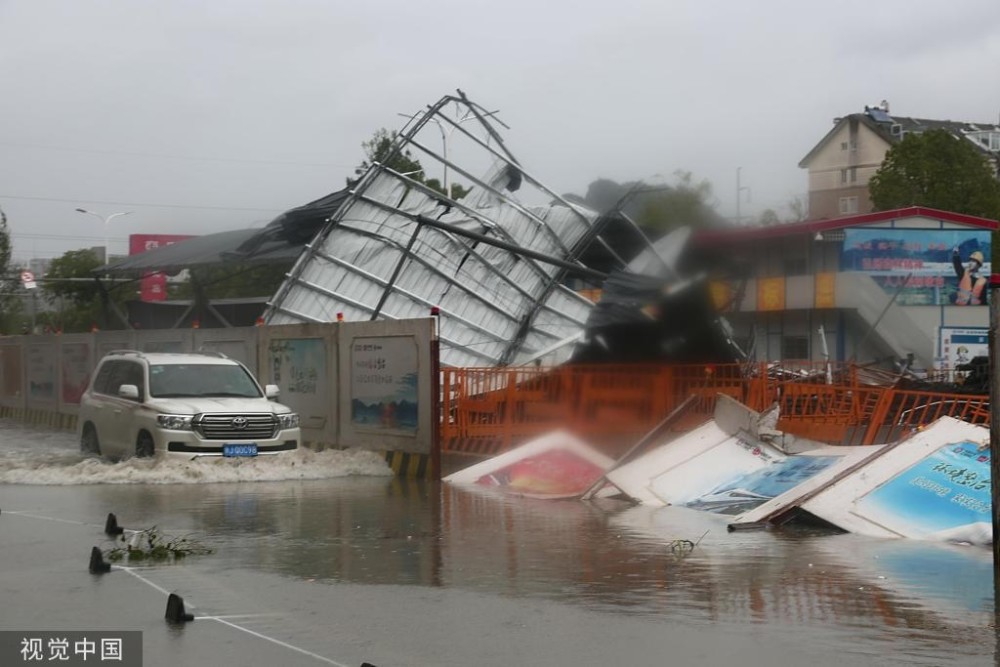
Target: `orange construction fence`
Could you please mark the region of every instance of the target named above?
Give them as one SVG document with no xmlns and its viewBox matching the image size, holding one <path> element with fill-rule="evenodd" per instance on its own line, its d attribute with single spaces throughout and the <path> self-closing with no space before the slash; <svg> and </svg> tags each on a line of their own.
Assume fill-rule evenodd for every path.
<svg viewBox="0 0 1000 667">
<path fill-rule="evenodd" d="M 777 403 L 780 411 L 778 429 L 803 437 L 835 444 L 866 445 L 892 441 L 942 416 L 952 416 L 975 423 L 989 424 L 988 396 L 909 391 L 861 383 L 853 365 L 802 362 L 798 364 L 708 365 L 602 365 L 514 368 L 451 368 L 442 370 L 441 437 L 443 452 L 491 456 L 558 427 L 571 430 L 613 454 L 622 452 L 692 394 L 699 399 L 673 429 L 683 432 L 711 418 L 718 394 L 727 395 L 760 412 Z"/>
</svg>

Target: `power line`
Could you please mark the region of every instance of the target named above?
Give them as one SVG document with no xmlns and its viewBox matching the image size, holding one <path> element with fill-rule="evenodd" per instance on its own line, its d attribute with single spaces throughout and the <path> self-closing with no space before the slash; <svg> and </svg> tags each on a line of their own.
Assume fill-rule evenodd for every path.
<svg viewBox="0 0 1000 667">
<path fill-rule="evenodd" d="M 9 231 L 9 236 L 13 238 L 20 238 L 44 240 L 61 240 L 84 241 L 103 241 L 103 237 L 88 235 L 65 235 L 53 234 L 31 233 L 24 233 Z M 112 239 L 117 240 L 123 240 L 129 237 L 124 236 L 113 236 Z"/>
<path fill-rule="evenodd" d="M 206 206 L 151 203 L 98 200 L 93 200 L 84 198 L 68 199 L 64 198 L 20 196 L 0 194 L 0 199 L 10 199 L 32 201 L 42 201 L 78 204 L 82 203 L 91 204 L 102 204 L 118 206 L 130 206 L 160 208 L 213 210 L 247 212 L 281 212 L 286 209 L 268 208 L 240 207 Z"/>
<path fill-rule="evenodd" d="M 161 159 L 213 162 L 259 164 L 267 164 L 324 168 L 333 167 L 353 170 L 356 165 L 348 165 L 336 163 L 288 161 L 276 160 L 266 160 L 250 158 L 241 158 L 177 155 L 103 149 L 91 149 L 5 141 L 0 141 L 0 145 L 23 148 L 39 149 L 80 153 L 87 153 Z"/>
</svg>

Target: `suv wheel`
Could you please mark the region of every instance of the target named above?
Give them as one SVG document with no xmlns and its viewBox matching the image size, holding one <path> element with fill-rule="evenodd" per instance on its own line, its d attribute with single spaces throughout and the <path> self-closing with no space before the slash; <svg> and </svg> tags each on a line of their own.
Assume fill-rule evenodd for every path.
<svg viewBox="0 0 1000 667">
<path fill-rule="evenodd" d="M 136 443 L 136 450 L 135 454 L 137 458 L 148 458 L 154 456 L 155 452 L 155 447 L 154 440 L 148 431 L 141 431 L 138 435 Z"/>
<path fill-rule="evenodd" d="M 82 454 L 95 455 L 100 456 L 100 445 L 96 430 L 93 425 L 89 423 L 85 425 L 81 437 L 80 446 Z"/>
</svg>

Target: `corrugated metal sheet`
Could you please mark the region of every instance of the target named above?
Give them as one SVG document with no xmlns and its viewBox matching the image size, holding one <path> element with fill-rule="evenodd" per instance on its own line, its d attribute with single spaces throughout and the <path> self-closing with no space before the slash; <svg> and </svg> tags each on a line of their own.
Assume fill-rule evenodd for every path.
<svg viewBox="0 0 1000 667">
<path fill-rule="evenodd" d="M 427 317 L 432 306 L 440 307 L 441 363 L 453 366 L 489 366 L 520 362 L 581 333 L 593 303 L 561 286 L 567 269 L 594 235 L 597 214 L 565 202 L 542 206 L 523 203 L 530 201 L 554 201 L 553 193 L 530 176 L 505 151 L 491 147 L 502 144 L 485 117 L 478 119 L 480 140 L 464 126 L 459 128 L 474 152 L 469 161 L 489 165 L 484 176 L 473 176 L 471 171 L 432 152 L 417 138 L 421 132 L 438 132 L 426 123 L 451 120 L 445 110 L 455 106 L 470 119 L 476 106 L 464 98 L 445 97 L 397 136 L 399 151 L 420 150 L 424 166 L 438 159 L 473 188 L 462 200 L 452 200 L 405 175 L 378 164 L 373 165 L 302 256 L 270 304 L 266 317 L 268 324 L 333 321 L 340 312 L 347 320 Z M 565 360 L 572 351 L 565 345 L 546 359 L 549 363 Z"/>
</svg>

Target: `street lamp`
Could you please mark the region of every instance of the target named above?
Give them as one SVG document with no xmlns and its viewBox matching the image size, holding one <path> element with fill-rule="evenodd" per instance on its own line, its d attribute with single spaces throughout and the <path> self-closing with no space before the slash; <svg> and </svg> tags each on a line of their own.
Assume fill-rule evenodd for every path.
<svg viewBox="0 0 1000 667">
<path fill-rule="evenodd" d="M 97 213 L 81 208 L 75 208 L 76 212 L 78 212 L 95 216 L 103 222 L 105 235 L 104 244 L 104 260 L 105 264 L 110 264 L 109 232 L 109 223 L 113 218 L 127 215 L 132 213 L 132 211 L 121 212 L 112 214 L 106 217 L 101 216 Z"/>
<path fill-rule="evenodd" d="M 450 126 L 446 129 L 442 122 L 437 118 L 432 115 L 429 119 L 437 125 L 442 137 L 443 179 L 442 185 L 445 193 L 448 198 L 452 198 L 452 190 L 449 183 L 448 174 L 448 140 L 452 131 L 454 130 L 454 126 Z M 458 125 L 476 117 L 470 110 L 461 118 L 456 121 Z M 397 115 L 414 120 L 420 113 L 408 114 L 397 112 Z M 494 111 L 483 114 L 484 118 L 493 116 L 499 112 L 499 109 Z"/>
</svg>

